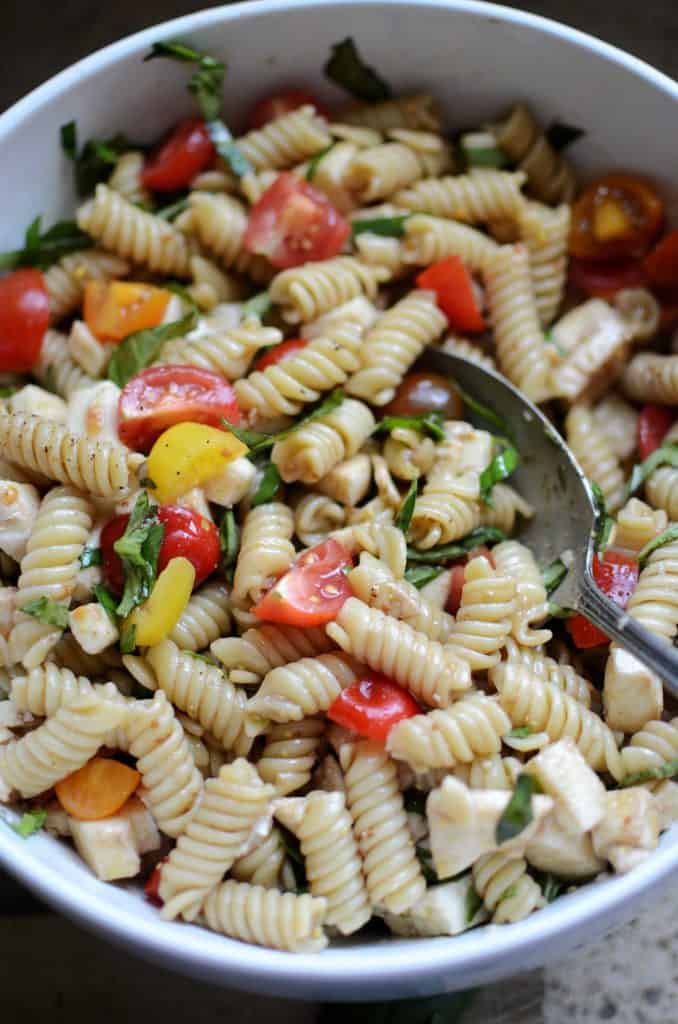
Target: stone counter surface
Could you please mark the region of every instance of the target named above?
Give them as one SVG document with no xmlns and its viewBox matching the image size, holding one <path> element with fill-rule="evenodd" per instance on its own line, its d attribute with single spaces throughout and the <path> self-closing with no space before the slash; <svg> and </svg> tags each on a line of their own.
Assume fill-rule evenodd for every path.
<svg viewBox="0 0 678 1024">
<path fill-rule="evenodd" d="M 213 988 L 164 972 L 110 946 L 39 906 L 24 892 L 0 875 L 0 1019 L 8 1024 L 117 1024 L 153 1020 L 197 1024 L 220 1019 L 223 1013 L 240 1024 L 309 1024 L 325 1022 L 325 1012 L 318 1005 L 243 995 Z M 441 1017 L 437 1024 L 574 1024 L 612 1020 L 615 1024 L 674 1024 L 678 1019 L 678 880 L 660 903 L 605 940 L 575 954 L 544 972 L 532 972 L 478 991 L 460 1016 Z M 101 8 L 87 0 L 3 0 L 2 8 L 2 71 L 0 75 L 0 111 L 60 69 L 105 44 L 153 23 L 219 3 L 192 3 L 186 0 L 118 0 Z M 678 78 L 678 0 L 537 0 L 517 6 L 560 20 L 620 46 Z M 384 1020 L 375 1012 L 374 1021 Z"/>
</svg>

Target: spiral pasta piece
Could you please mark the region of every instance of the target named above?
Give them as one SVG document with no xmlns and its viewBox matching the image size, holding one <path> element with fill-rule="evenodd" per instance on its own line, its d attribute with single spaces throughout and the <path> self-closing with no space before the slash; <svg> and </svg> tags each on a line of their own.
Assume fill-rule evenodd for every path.
<svg viewBox="0 0 678 1024">
<path fill-rule="evenodd" d="M 357 103 L 342 112 L 341 120 L 347 124 L 360 126 L 384 133 L 394 129 L 407 129 L 440 132 L 442 128 L 442 118 L 434 98 L 428 93 L 403 95 L 377 103 Z"/>
<path fill-rule="evenodd" d="M 357 203 L 361 205 L 387 198 L 402 189 L 406 188 L 424 176 L 437 176 L 450 169 L 451 157 L 448 145 L 440 135 L 397 129 L 390 134 L 390 140 L 372 147 L 361 148 L 351 160 L 346 173 L 346 185 L 353 194 Z"/>
<path fill-rule="evenodd" d="M 74 434 L 61 425 L 38 416 L 29 416 L 0 410 L 0 443 L 7 457 L 24 469 L 41 473 L 46 477 L 100 497 L 119 499 L 125 497 L 134 485 L 137 471 L 144 462 L 144 456 L 113 442 L 91 440 L 85 436 Z"/>
<path fill-rule="evenodd" d="M 104 247 L 123 259 L 127 259 L 161 273 L 189 276 L 189 248 L 184 236 L 167 221 L 141 209 L 105 185 L 100 183 L 96 188 L 95 196 L 80 207 L 77 214 L 78 225 Z"/>
<path fill-rule="evenodd" d="M 230 874 L 235 880 L 266 888 L 277 889 L 279 885 L 281 873 L 286 860 L 283 836 L 278 828 L 273 827 L 266 837 L 252 846 L 247 852 L 235 860 L 230 870 Z"/>
<path fill-rule="evenodd" d="M 496 924 L 504 924 L 513 923 L 523 919 L 544 905 L 544 898 L 540 886 L 527 873 L 527 863 L 525 859 L 514 854 L 499 851 L 481 856 L 472 867 L 473 883 L 486 908 L 492 915 L 492 921 Z"/>
<path fill-rule="evenodd" d="M 242 758 L 222 767 L 217 778 L 207 779 L 199 806 L 161 869 L 159 892 L 163 905 L 161 916 L 168 921 L 180 916 L 189 921 L 195 919 L 208 892 L 221 881 L 225 873 L 246 847 L 251 834 L 258 821 L 266 818 L 274 789 L 261 780 L 254 766 Z"/>
<path fill-rule="evenodd" d="M 258 772 L 263 780 L 274 785 L 279 796 L 285 796 L 303 787 L 309 782 L 317 759 L 325 728 L 325 721 L 320 718 L 305 718 L 298 722 L 276 724 L 270 728 L 266 736 L 266 744 L 257 763 Z"/>
<path fill-rule="evenodd" d="M 522 666 L 532 674 L 550 683 L 587 708 L 600 704 L 599 696 L 594 686 L 570 665 L 562 663 L 538 651 L 520 646 L 511 638 L 506 641 L 506 653 L 508 662 Z"/>
<path fill-rule="evenodd" d="M 234 683 L 248 685 L 257 684 L 271 670 L 287 663 L 328 652 L 334 646 L 322 627 L 301 628 L 272 624 L 263 624 L 245 632 L 239 637 L 228 637 L 212 642 L 211 651 L 224 665 L 229 679 Z"/>
<path fill-rule="evenodd" d="M 571 220 L 570 205 L 564 204 L 554 209 L 530 201 L 524 205 L 520 214 L 520 227 L 523 240 L 527 246 L 533 290 L 540 323 L 545 327 L 554 319 L 563 298 L 567 272 L 567 249 Z"/>
<path fill-rule="evenodd" d="M 476 169 L 468 174 L 438 178 L 423 179 L 407 189 L 397 192 L 393 198 L 394 204 L 417 212 L 471 224 L 480 223 L 501 219 L 516 220 L 524 202 L 521 191 L 526 176 L 521 172 L 513 173 L 490 169 Z"/>
<path fill-rule="evenodd" d="M 402 244 L 402 257 L 405 264 L 427 265 L 452 256 L 458 256 L 473 271 L 484 271 L 498 249 L 497 243 L 481 232 L 465 224 L 424 213 L 414 213 L 405 223 L 405 237 Z"/>
<path fill-rule="evenodd" d="M 397 427 L 392 430 L 383 447 L 383 455 L 389 470 L 392 475 L 404 480 L 410 481 L 416 479 L 425 474 L 431 469 L 435 458 L 435 444 L 431 438 L 423 435 L 418 431 L 404 427 Z"/>
<path fill-rule="evenodd" d="M 486 526 L 496 526 L 509 536 L 514 531 L 518 517 L 528 519 L 534 516 L 534 508 L 508 484 L 498 483 L 493 487 L 492 494 L 493 506 L 483 505 L 480 514 L 480 524 Z"/>
<path fill-rule="evenodd" d="M 485 670 L 497 664 L 516 615 L 516 584 L 507 571 L 499 566 L 494 570 L 486 558 L 474 558 L 466 565 L 460 606 L 447 641 L 449 647 L 474 670 Z"/>
<path fill-rule="evenodd" d="M 455 767 L 454 774 L 459 778 L 471 789 L 487 789 L 508 791 L 514 789 L 517 779 L 523 768 L 522 762 L 515 757 L 502 757 L 499 753 L 486 757 L 476 758 L 468 764 L 460 764 Z"/>
<path fill-rule="evenodd" d="M 496 699 L 475 694 L 458 701 L 450 707 L 411 717 L 395 724 L 389 732 L 385 749 L 397 760 L 406 761 L 416 773 L 434 769 L 450 768 L 498 753 L 501 749 L 501 739 L 511 728 L 511 721 Z"/>
<path fill-rule="evenodd" d="M 133 204 L 140 206 L 147 205 L 151 200 L 151 195 L 142 183 L 142 173 L 144 166 L 145 158 L 143 153 L 139 151 L 130 151 L 119 155 L 112 173 L 107 183 L 109 188 L 118 193 Z"/>
<path fill-rule="evenodd" d="M 293 565 L 296 555 L 291 539 L 294 531 L 294 522 L 291 510 L 280 502 L 271 502 L 250 510 L 246 516 L 242 531 L 240 549 L 236 565 L 232 593 L 234 602 L 248 601 L 256 603 L 276 579 L 284 574 Z"/>
<path fill-rule="evenodd" d="M 396 579 L 401 579 L 405 572 L 407 557 L 407 545 L 402 531 L 388 524 L 374 523 L 360 523 L 336 532 L 333 536 L 352 555 L 365 551 L 379 559 L 388 569 Z"/>
<path fill-rule="evenodd" d="M 490 679 L 499 692 L 501 704 L 508 713 L 515 727 L 528 726 L 535 732 L 545 731 L 552 742 L 570 736 L 589 765 L 597 771 L 607 770 L 618 781 L 623 777 L 624 771 L 613 733 L 599 717 L 553 684 L 534 675 L 526 668 L 509 662 L 495 667 L 490 672 Z"/>
<path fill-rule="evenodd" d="M 365 552 L 361 555 L 359 565 L 350 572 L 348 578 L 353 594 L 366 604 L 408 624 L 416 631 L 435 641 L 446 642 L 453 631 L 454 619 L 450 614 L 426 600 L 415 586 L 405 580 L 397 579 L 382 561 Z"/>
<path fill-rule="evenodd" d="M 327 711 L 344 688 L 352 684 L 357 678 L 356 668 L 345 656 L 333 654 L 322 654 L 315 657 L 302 659 L 271 670 L 265 677 L 257 694 L 248 701 L 248 713 L 277 722 L 299 721 L 303 718 Z"/>
<path fill-rule="evenodd" d="M 324 119 L 320 118 L 312 106 L 306 105 L 265 124 L 263 128 L 254 130 L 238 138 L 237 143 L 241 152 L 256 170 L 272 169 L 277 170 L 293 166 L 329 146 L 332 140 L 327 131 Z"/>
<path fill-rule="evenodd" d="M 441 351 L 458 356 L 485 369 L 491 370 L 496 372 L 496 364 L 493 358 L 485 353 L 479 346 L 461 337 L 454 335 L 450 335 L 444 339 L 441 345 Z"/>
<path fill-rule="evenodd" d="M 326 495 L 311 492 L 304 495 L 299 501 L 294 509 L 295 525 L 295 533 L 304 546 L 313 547 L 326 539 L 331 532 L 342 527 L 346 521 L 346 510 L 343 506 Z"/>
<path fill-rule="evenodd" d="M 612 452 L 603 433 L 599 428 L 588 406 L 577 404 L 570 409 L 565 421 L 565 430 L 567 442 L 589 480 L 596 482 L 600 487 L 609 510 L 614 512 L 622 504 L 624 496 L 624 476 L 619 462 Z"/>
<path fill-rule="evenodd" d="M 219 260 L 223 267 L 247 274 L 260 284 L 268 281 L 273 274 L 269 263 L 261 257 L 249 253 L 243 246 L 243 240 L 247 224 L 247 212 L 242 203 L 232 196 L 222 194 L 203 192 L 191 192 L 189 199 L 189 218 L 187 222 L 187 230 L 194 234 L 207 251 Z"/>
<path fill-rule="evenodd" d="M 327 633 L 342 649 L 373 669 L 384 674 L 412 692 L 414 696 L 429 706 L 447 707 L 460 692 L 469 689 L 471 683 L 469 667 L 449 645 L 444 646 L 415 631 L 412 627 L 366 605 L 356 598 L 348 598 L 335 620 L 326 627 Z"/>
<path fill-rule="evenodd" d="M 50 323 L 57 323 L 77 310 L 83 300 L 85 285 L 90 280 L 112 280 L 125 277 L 131 269 L 128 262 L 114 255 L 95 249 L 89 249 L 64 256 L 44 273 L 44 277 L 49 303 Z"/>
<path fill-rule="evenodd" d="M 362 402 L 347 398 L 333 411 L 301 427 L 273 445 L 271 460 L 277 467 L 284 482 L 300 481 L 307 484 L 315 484 L 344 459 L 357 453 L 374 429 L 375 421 L 371 410 Z"/>
<path fill-rule="evenodd" d="M 485 269 L 485 280 L 490 317 L 494 332 L 497 356 L 500 368 L 532 401 L 540 402 L 551 396 L 550 374 L 555 350 L 546 345 L 540 324 L 530 273 L 529 255 L 526 245 L 518 244 L 513 246 L 500 246 L 487 263 Z"/>
<path fill-rule="evenodd" d="M 414 290 L 380 317 L 364 338 L 360 353 L 361 361 L 360 369 L 347 382 L 347 391 L 376 405 L 384 405 L 392 399 L 398 385 L 409 368 L 425 348 L 439 337 L 446 325 L 446 318 L 436 304 L 435 293 L 422 290 Z"/>
<path fill-rule="evenodd" d="M 45 663 L 27 674 L 13 679 L 11 685 L 11 698 L 14 705 L 20 710 L 29 712 L 37 716 L 51 717 L 62 707 L 83 696 L 91 694 L 93 690 L 90 680 L 83 676 L 77 676 L 68 669 L 58 667 L 51 663 Z"/>
<path fill-rule="evenodd" d="M 70 355 L 68 338 L 58 331 L 51 329 L 45 333 L 37 361 L 32 371 L 40 382 L 49 386 L 58 394 L 67 400 L 80 388 L 92 386 L 96 383 L 93 378 L 83 371 Z"/>
<path fill-rule="evenodd" d="M 146 659 L 154 672 L 158 690 L 162 690 L 170 702 L 199 723 L 226 749 L 233 749 L 239 754 L 246 754 L 251 744 L 244 733 L 244 720 L 246 701 L 244 694 L 225 678 L 220 669 L 181 651 L 171 640 L 165 639 L 159 644 L 147 650 Z"/>
<path fill-rule="evenodd" d="M 378 909 L 385 909 L 393 913 L 404 913 L 423 897 L 425 882 L 416 856 L 398 783 L 396 766 L 379 744 L 369 740 L 342 746 L 339 753 L 346 786 L 346 800 L 353 822 L 354 835 L 363 859 L 363 869 L 371 905 Z"/>
<path fill-rule="evenodd" d="M 574 198 L 576 183 L 574 172 L 569 164 L 553 148 L 528 108 L 522 104 L 516 104 L 501 123 L 488 126 L 499 146 L 527 177 L 529 189 L 538 199 L 550 204 L 569 202 Z"/>
<path fill-rule="evenodd" d="M 667 526 L 667 517 L 661 506 L 654 509 L 644 502 L 636 498 L 630 498 L 617 514 L 615 526 L 614 543 L 615 548 L 624 550 L 637 555 L 643 547 L 661 533 Z M 652 474 L 646 484 L 646 492 L 652 477 L 656 474 Z"/>
<path fill-rule="evenodd" d="M 497 571 L 513 579 L 516 587 L 515 609 L 511 629 L 512 635 L 519 644 L 530 647 L 535 647 L 548 642 L 553 637 L 550 629 L 535 630 L 534 625 L 542 622 L 549 617 L 547 594 L 544 586 L 542 573 L 530 549 L 516 541 L 506 541 L 494 546 L 492 553 Z"/>
<path fill-rule="evenodd" d="M 630 615 L 652 632 L 668 640 L 674 639 L 678 625 L 678 542 L 675 541 L 664 545 L 652 552 L 640 574 L 637 584 L 627 603 L 627 610 Z"/>
<path fill-rule="evenodd" d="M 621 289 L 616 293 L 613 300 L 614 306 L 624 322 L 629 336 L 634 342 L 648 342 L 659 331 L 661 324 L 661 307 L 655 296 L 645 287 Z"/>
<path fill-rule="evenodd" d="M 169 636 L 172 641 L 183 651 L 202 651 L 221 636 L 228 631 L 230 625 L 229 602 L 229 590 L 224 584 L 216 582 L 206 584 L 193 594 Z"/>
<path fill-rule="evenodd" d="M 203 781 L 181 727 L 164 692 L 160 689 L 151 700 L 136 701 L 129 710 L 126 725 L 130 754 L 137 759 L 137 769 L 141 774 L 145 792 L 144 799 L 161 831 L 172 837 L 181 835 L 195 811 L 203 791 Z"/>
<path fill-rule="evenodd" d="M 271 300 L 282 307 L 285 318 L 292 323 L 302 321 L 307 322 L 315 319 L 337 306 L 361 295 L 374 299 L 379 285 L 390 278 L 388 270 L 380 266 L 366 264 L 351 256 L 340 256 L 323 261 L 306 263 L 302 266 L 282 271 L 275 276 L 270 287 Z"/>
<path fill-rule="evenodd" d="M 94 756 L 108 733 L 121 723 L 127 714 L 127 707 L 124 703 L 108 700 L 93 692 L 80 696 L 57 710 L 55 714 L 36 729 L 21 738 L 0 747 L 0 792 L 4 800 L 13 790 L 26 799 L 52 788 L 54 784 L 81 767 Z"/>
<path fill-rule="evenodd" d="M 659 403 L 671 405 L 678 405 L 678 355 L 661 355 L 654 353 L 642 353 L 635 356 L 627 365 L 622 376 L 622 386 L 626 396 L 639 403 Z"/>
<path fill-rule="evenodd" d="M 315 898 L 307 894 L 280 893 L 276 890 L 230 880 L 212 889 L 205 901 L 203 909 L 206 924 L 211 930 L 248 943 L 291 952 L 316 953 L 328 944 L 322 928 L 326 906 L 325 900 Z"/>
<path fill-rule="evenodd" d="M 188 364 L 217 373 L 232 381 L 237 380 L 245 374 L 256 352 L 261 348 L 278 344 L 282 339 L 282 333 L 275 328 L 264 327 L 255 319 L 246 320 L 236 327 L 221 326 L 217 311 L 210 317 L 206 317 L 188 336 L 168 342 L 163 346 L 160 356 L 156 362 L 160 364 Z"/>
<path fill-rule="evenodd" d="M 643 728 L 632 736 L 628 745 L 620 751 L 625 776 L 662 767 L 666 763 L 678 759 L 678 717 L 668 722 L 656 720 L 648 721 Z"/>
<path fill-rule="evenodd" d="M 281 415 L 296 416 L 304 405 L 316 401 L 323 393 L 341 385 L 358 366 L 361 330 L 355 323 L 348 322 L 337 326 L 326 335 L 313 340 L 301 350 L 277 364 L 268 366 L 262 371 L 255 370 L 246 377 L 236 381 L 234 387 L 240 408 L 257 419 L 271 419 Z"/>
<path fill-rule="evenodd" d="M 649 501 L 655 508 L 665 511 L 671 521 L 678 521 L 678 470 L 670 466 L 663 466 L 654 471 L 647 480 L 645 486 L 645 493 Z"/>
</svg>

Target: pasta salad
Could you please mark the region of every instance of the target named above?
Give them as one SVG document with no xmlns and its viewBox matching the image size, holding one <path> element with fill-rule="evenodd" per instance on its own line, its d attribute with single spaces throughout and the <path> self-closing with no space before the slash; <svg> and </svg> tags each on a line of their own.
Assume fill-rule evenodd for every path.
<svg viewBox="0 0 678 1024">
<path fill-rule="evenodd" d="M 416 365 L 430 346 L 505 375 L 559 424 L 607 514 L 593 566 L 597 584 L 647 628 L 673 642 L 678 623 L 678 365 L 669 337 L 678 320 L 678 231 L 665 231 L 663 199 L 652 181 L 617 169 L 581 186 L 564 151 L 582 132 L 562 123 L 543 128 L 523 103 L 493 122 L 450 136 L 432 95 L 396 95 L 349 38 L 333 47 L 324 71 L 354 99 L 332 112 L 303 88 L 263 98 L 250 110 L 245 131 L 235 137 L 221 118 L 225 65 L 179 41 L 157 42 L 147 58 L 183 61 L 197 111 L 152 148 L 120 136 L 78 144 L 76 123 L 61 126 L 61 142 L 82 199 L 73 221 L 28 226 L 23 248 L 0 255 L 0 802 L 18 813 L 6 818 L 25 839 L 42 827 L 68 841 L 101 881 L 139 880 L 164 919 L 194 922 L 238 940 L 293 952 L 314 952 L 375 922 L 398 936 L 453 936 L 484 922 L 515 924 L 578 884 L 642 863 L 678 815 L 678 719 L 665 703 L 660 680 L 583 618 L 549 599 L 568 571 L 567 557 L 540 566 L 519 532 L 535 512 L 509 481 L 520 459 L 507 426 L 448 379 Z"/>
</svg>

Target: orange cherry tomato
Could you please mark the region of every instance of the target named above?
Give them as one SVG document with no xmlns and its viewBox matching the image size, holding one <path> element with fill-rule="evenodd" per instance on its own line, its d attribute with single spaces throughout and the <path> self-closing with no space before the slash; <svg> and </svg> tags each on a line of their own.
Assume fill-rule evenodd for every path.
<svg viewBox="0 0 678 1024">
<path fill-rule="evenodd" d="M 141 776 L 139 772 L 116 760 L 100 757 L 94 757 L 81 768 L 56 784 L 55 791 L 60 804 L 69 815 L 79 820 L 92 821 L 110 817 L 122 807 L 140 784 Z"/>
<path fill-rule="evenodd" d="M 335 540 L 330 538 L 301 555 L 291 570 L 279 579 L 252 611 L 259 619 L 295 626 L 306 627 L 324 624 L 334 619 L 344 603 L 352 594 L 344 569 L 351 564 L 350 554 Z"/>
<path fill-rule="evenodd" d="M 148 284 L 123 281 L 108 282 L 96 279 L 87 282 L 84 294 L 84 321 L 98 340 L 119 342 L 132 333 L 157 326 L 161 323 L 171 297 L 170 292 Z"/>
<path fill-rule="evenodd" d="M 664 211 L 663 201 L 652 183 L 636 174 L 612 173 L 594 180 L 575 202 L 572 211 L 572 225 L 569 242 L 569 254 L 584 260 L 604 262 L 642 257 L 659 233 L 663 221 Z"/>
<path fill-rule="evenodd" d="M 652 250 L 645 259 L 645 269 L 653 285 L 658 287 L 671 289 L 678 288 L 678 228 L 665 235 Z"/>
<path fill-rule="evenodd" d="M 327 712 L 327 716 L 330 720 L 363 736 L 379 741 L 385 741 L 392 727 L 400 721 L 421 713 L 421 709 L 412 696 L 404 689 L 386 677 L 366 671 L 361 678 L 343 690 L 331 705 Z"/>
<path fill-rule="evenodd" d="M 485 328 L 485 323 L 480 310 L 474 289 L 471 275 L 460 257 L 453 255 L 434 263 L 416 277 L 417 288 L 433 290 L 436 294 L 437 304 L 448 320 L 451 327 L 460 331 L 475 333 L 482 332 Z"/>
<path fill-rule="evenodd" d="M 592 566 L 594 579 L 598 587 L 618 605 L 624 609 L 638 581 L 639 567 L 638 560 L 613 550 L 605 552 L 601 557 L 595 555 Z M 581 614 L 567 620 L 566 627 L 576 647 L 582 649 L 608 644 L 609 638 Z"/>
</svg>

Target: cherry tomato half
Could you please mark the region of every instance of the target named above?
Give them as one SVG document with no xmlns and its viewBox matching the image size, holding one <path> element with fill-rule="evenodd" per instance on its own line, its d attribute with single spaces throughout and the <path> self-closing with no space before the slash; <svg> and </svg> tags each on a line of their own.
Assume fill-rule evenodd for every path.
<svg viewBox="0 0 678 1024">
<path fill-rule="evenodd" d="M 638 580 L 639 566 L 636 559 L 615 551 L 605 551 L 602 557 L 594 556 L 592 567 L 594 579 L 598 587 L 620 607 L 625 608 Z M 583 649 L 609 643 L 609 638 L 581 614 L 567 620 L 566 627 L 576 647 Z"/>
<path fill-rule="evenodd" d="M 172 558 L 182 556 L 189 560 L 194 567 L 196 575 L 194 587 L 198 586 L 217 568 L 220 558 L 219 534 L 214 524 L 193 510 L 180 506 L 167 505 L 158 508 L 158 518 L 165 528 L 159 553 L 157 570 L 159 575 Z M 114 549 L 114 544 L 123 534 L 129 520 L 129 515 L 118 515 L 107 523 L 101 533 L 102 569 L 105 582 L 115 594 L 121 594 L 124 588 L 124 573 L 122 561 Z"/>
<path fill-rule="evenodd" d="M 230 383 L 216 373 L 193 366 L 172 364 L 151 367 L 142 371 L 130 380 L 123 389 L 118 401 L 120 439 L 133 450 L 148 452 L 154 441 L 169 427 L 182 422 L 195 422 L 220 427 L 222 418 L 235 425 L 240 422 L 240 413 L 234 391 Z"/>
<path fill-rule="evenodd" d="M 26 371 L 32 369 L 39 356 L 43 339 L 49 323 L 49 301 L 43 273 L 34 269 L 19 269 L 0 279 L 0 371 Z"/>
<path fill-rule="evenodd" d="M 326 112 L 310 92 L 303 89 L 292 89 L 264 97 L 255 103 L 248 116 L 247 124 L 249 130 L 261 129 L 264 125 L 306 105 L 313 105 L 320 116 L 326 116 Z"/>
<path fill-rule="evenodd" d="M 172 294 L 166 290 L 148 284 L 125 281 L 115 281 L 109 282 L 94 278 L 85 285 L 83 308 L 84 320 L 94 335 L 101 341 L 121 341 L 130 334 L 159 325 L 162 321 Z"/>
<path fill-rule="evenodd" d="M 474 333 L 482 332 L 485 328 L 485 323 L 480 310 L 474 289 L 472 276 L 459 256 L 452 255 L 433 264 L 417 276 L 416 283 L 418 288 L 433 290 L 436 294 L 437 304 L 448 320 L 451 327 L 460 331 Z"/>
<path fill-rule="evenodd" d="M 638 441 L 637 448 L 642 461 L 660 446 L 666 434 L 675 421 L 675 410 L 662 405 L 648 404 L 643 407 L 639 416 L 637 429 Z"/>
<path fill-rule="evenodd" d="M 661 239 L 648 255 L 645 260 L 645 269 L 652 283 L 659 288 L 678 289 L 678 229 L 670 232 Z"/>
<path fill-rule="evenodd" d="M 287 340 L 276 345 L 267 352 L 260 356 L 255 362 L 253 368 L 258 371 L 262 371 L 269 366 L 275 365 L 286 360 L 307 346 L 311 339 L 298 338 Z"/>
<path fill-rule="evenodd" d="M 335 618 L 344 603 L 352 594 L 344 569 L 351 564 L 351 556 L 338 542 L 330 538 L 301 555 L 291 570 L 286 573 L 251 610 L 261 620 L 303 627 L 325 624 Z"/>
<path fill-rule="evenodd" d="M 148 159 L 142 172 L 141 179 L 142 184 L 153 191 L 162 192 L 171 192 L 183 188 L 189 184 L 193 177 L 206 168 L 214 160 L 216 153 L 203 120 L 198 118 L 192 118 L 180 122 L 170 135 Z"/>
<path fill-rule="evenodd" d="M 351 232 L 350 225 L 335 208 L 324 194 L 289 172 L 282 172 L 250 210 L 248 225 L 243 238 L 243 246 L 248 252 L 264 255 L 274 267 L 281 269 L 291 268 L 307 262 L 328 259 L 337 255 Z"/>
<path fill-rule="evenodd" d="M 327 712 L 327 717 L 334 722 L 363 736 L 379 741 L 385 741 L 392 727 L 400 721 L 421 713 L 421 708 L 407 691 L 389 679 L 381 675 L 366 672 L 364 676 L 343 690 L 331 705 Z"/>
<path fill-rule="evenodd" d="M 460 419 L 463 414 L 463 402 L 452 381 L 439 374 L 425 372 L 415 372 L 405 375 L 397 389 L 394 398 L 382 409 L 383 415 L 412 416 L 429 412 L 440 412 L 445 419 Z"/>
<path fill-rule="evenodd" d="M 661 229 L 664 211 L 663 202 L 653 185 L 644 178 L 632 174 L 612 173 L 594 180 L 576 201 L 572 211 L 572 225 L 569 242 L 569 254 L 585 260 L 598 261 L 611 261 L 642 257 Z"/>
<path fill-rule="evenodd" d="M 621 289 L 643 287 L 647 281 L 647 275 L 641 262 L 635 261 L 630 261 L 607 263 L 594 262 L 578 259 L 573 257 L 570 261 L 569 272 L 570 279 L 575 286 L 590 296 L 611 299 Z"/>
<path fill-rule="evenodd" d="M 458 564 L 453 567 L 451 572 L 448 596 L 445 606 L 446 611 L 453 615 L 456 615 L 460 607 L 465 575 L 465 564 Z"/>
</svg>

